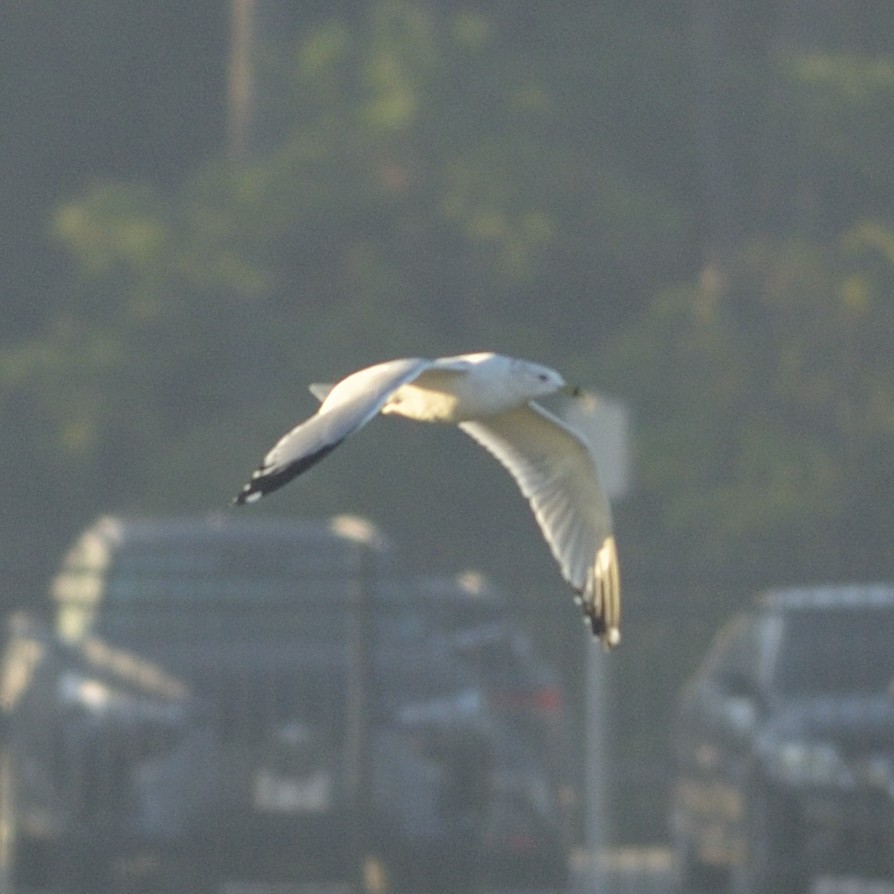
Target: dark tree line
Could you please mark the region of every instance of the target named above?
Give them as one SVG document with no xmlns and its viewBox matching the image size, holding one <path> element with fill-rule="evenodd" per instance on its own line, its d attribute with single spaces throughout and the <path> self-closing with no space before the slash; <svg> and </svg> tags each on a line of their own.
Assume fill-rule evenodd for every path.
<svg viewBox="0 0 894 894">
<path fill-rule="evenodd" d="M 256 2 L 250 144 L 240 153 L 227 152 L 227 75 L 233 59 L 228 4 L 92 0 L 74 6 L 10 0 L 0 14 L 3 118 L 0 253 L 6 324 L 0 337 L 0 408 L 6 513 L 0 556 L 8 576 L 7 603 L 36 602 L 64 544 L 99 511 L 200 512 L 223 508 L 270 440 L 315 405 L 304 386 L 386 357 L 493 348 L 550 362 L 574 379 L 626 399 L 634 414 L 636 487 L 617 512 L 628 597 L 627 646 L 612 663 L 631 688 L 658 669 L 665 686 L 653 688 L 658 715 L 718 621 L 759 586 L 793 581 L 890 577 L 894 520 L 894 357 L 889 348 L 894 287 L 894 184 L 889 153 L 894 127 L 894 14 L 888 4 L 833 4 L 816 0 L 662 3 L 655 0 L 530 5 L 373 0 L 366 4 Z M 356 510 L 380 522 L 422 568 L 479 566 L 510 588 L 557 656 L 579 625 L 512 483 L 454 432 L 427 432 L 385 421 L 278 500 L 271 511 L 317 515 Z"/>
</svg>

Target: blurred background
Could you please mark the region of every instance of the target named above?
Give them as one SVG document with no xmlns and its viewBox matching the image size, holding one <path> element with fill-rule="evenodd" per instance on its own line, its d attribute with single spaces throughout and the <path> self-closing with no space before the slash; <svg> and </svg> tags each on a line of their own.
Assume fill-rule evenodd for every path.
<svg viewBox="0 0 894 894">
<path fill-rule="evenodd" d="M 273 440 L 315 407 L 306 387 L 386 358 L 491 349 L 548 363 L 572 380 L 624 401 L 632 417 L 633 484 L 615 514 L 625 589 L 624 645 L 605 665 L 609 688 L 606 727 L 614 766 L 606 808 L 614 841 L 663 840 L 669 703 L 720 623 L 765 585 L 883 579 L 894 574 L 894 164 L 894 7 L 884 2 L 844 4 L 819 0 L 625 0 L 524 4 L 503 0 L 338 2 L 85 0 L 77 4 L 6 0 L 0 10 L 1 208 L 0 453 L 5 471 L 0 559 L 3 609 L 44 609 L 48 580 L 68 543 L 100 513 L 195 514 L 223 510 Z M 575 691 L 589 643 L 533 521 L 508 476 L 460 433 L 383 420 L 257 511 L 320 518 L 347 511 L 370 518 L 393 538 L 408 565 L 428 574 L 479 568 L 504 588 L 528 630 Z"/>
</svg>

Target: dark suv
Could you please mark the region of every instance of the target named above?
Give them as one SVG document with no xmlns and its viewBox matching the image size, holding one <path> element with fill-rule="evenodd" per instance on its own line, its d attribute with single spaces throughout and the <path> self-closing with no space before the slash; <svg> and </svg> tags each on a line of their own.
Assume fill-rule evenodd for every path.
<svg viewBox="0 0 894 894">
<path fill-rule="evenodd" d="M 869 586 L 834 586 L 773 591 L 762 595 L 752 612 L 737 616 L 721 630 L 700 669 L 684 689 L 676 713 L 673 747 L 675 764 L 671 816 L 672 836 L 685 889 L 728 883 L 737 894 L 807 891 L 811 878 L 822 873 L 889 877 L 894 870 L 894 586 Z"/>
<path fill-rule="evenodd" d="M 408 890 L 468 889 L 467 881 L 488 873 L 498 843 L 521 866 L 522 858 L 547 856 L 556 875 L 565 869 L 557 793 L 546 770 L 542 749 L 521 749 L 525 725 L 558 720 L 561 703 L 555 697 L 538 711 L 511 717 L 493 706 L 485 673 L 471 659 L 469 642 L 459 643 L 456 631 L 441 625 L 448 604 L 465 617 L 460 640 L 486 635 L 492 624 L 513 625 L 506 607 L 480 597 L 460 580 L 433 586 L 398 573 L 392 550 L 368 522 L 342 517 L 328 523 L 230 516 L 222 519 L 101 519 L 82 534 L 63 563 L 51 589 L 57 605 L 56 632 L 36 622 L 11 625 L 0 678 L 5 735 L 0 737 L 0 821 L 15 832 L 0 842 L 0 872 L 12 865 L 16 877 L 67 877 L 69 889 L 89 891 L 133 888 L 126 878 L 144 870 L 164 890 L 217 891 L 225 880 L 340 878 L 363 868 L 381 888 L 383 873 Z M 522 838 L 510 821 L 521 817 Z"/>
<path fill-rule="evenodd" d="M 488 779 L 488 800 L 482 817 L 480 870 L 485 881 L 501 887 L 562 889 L 567 888 L 574 790 L 570 781 L 571 763 L 569 726 L 564 691 L 556 671 L 539 657 L 530 636 L 518 625 L 510 604 L 488 580 L 475 571 L 448 577 L 427 577 L 412 580 L 415 631 L 414 639 L 442 642 L 457 661 L 472 674 L 488 734 L 492 764 Z"/>
</svg>

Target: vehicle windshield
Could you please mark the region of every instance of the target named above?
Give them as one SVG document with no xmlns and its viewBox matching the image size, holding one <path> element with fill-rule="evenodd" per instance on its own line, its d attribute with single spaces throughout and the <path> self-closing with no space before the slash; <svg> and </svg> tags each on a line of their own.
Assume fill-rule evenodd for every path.
<svg viewBox="0 0 894 894">
<path fill-rule="evenodd" d="M 782 694 L 794 696 L 844 695 L 856 693 L 875 694 L 887 691 L 894 680 L 894 611 L 890 608 L 877 608 L 809 610 L 792 612 L 786 615 L 775 673 L 777 688 Z"/>
<path fill-rule="evenodd" d="M 380 583 L 340 551 L 297 551 L 288 544 L 242 547 L 230 544 L 210 546 L 201 543 L 195 548 L 134 543 L 118 554 L 105 575 L 101 606 L 93 632 L 133 647 L 152 640 L 193 640 L 200 631 L 203 641 L 246 639 L 279 640 L 334 644 L 344 644 L 349 615 L 363 595 L 378 606 Z M 398 605 L 372 614 L 378 636 L 381 628 L 400 627 L 401 615 L 411 611 L 409 606 Z"/>
</svg>

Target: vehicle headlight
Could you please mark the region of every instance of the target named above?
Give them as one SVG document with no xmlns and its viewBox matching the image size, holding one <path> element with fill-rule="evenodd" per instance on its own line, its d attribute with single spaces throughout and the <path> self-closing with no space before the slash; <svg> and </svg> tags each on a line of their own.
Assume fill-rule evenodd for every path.
<svg viewBox="0 0 894 894">
<path fill-rule="evenodd" d="M 776 743 L 766 751 L 767 767 L 771 776 L 787 784 L 794 785 L 822 785 L 842 787 L 848 787 L 854 784 L 854 774 L 837 748 L 829 743 L 807 742 L 791 740 Z"/>
</svg>

